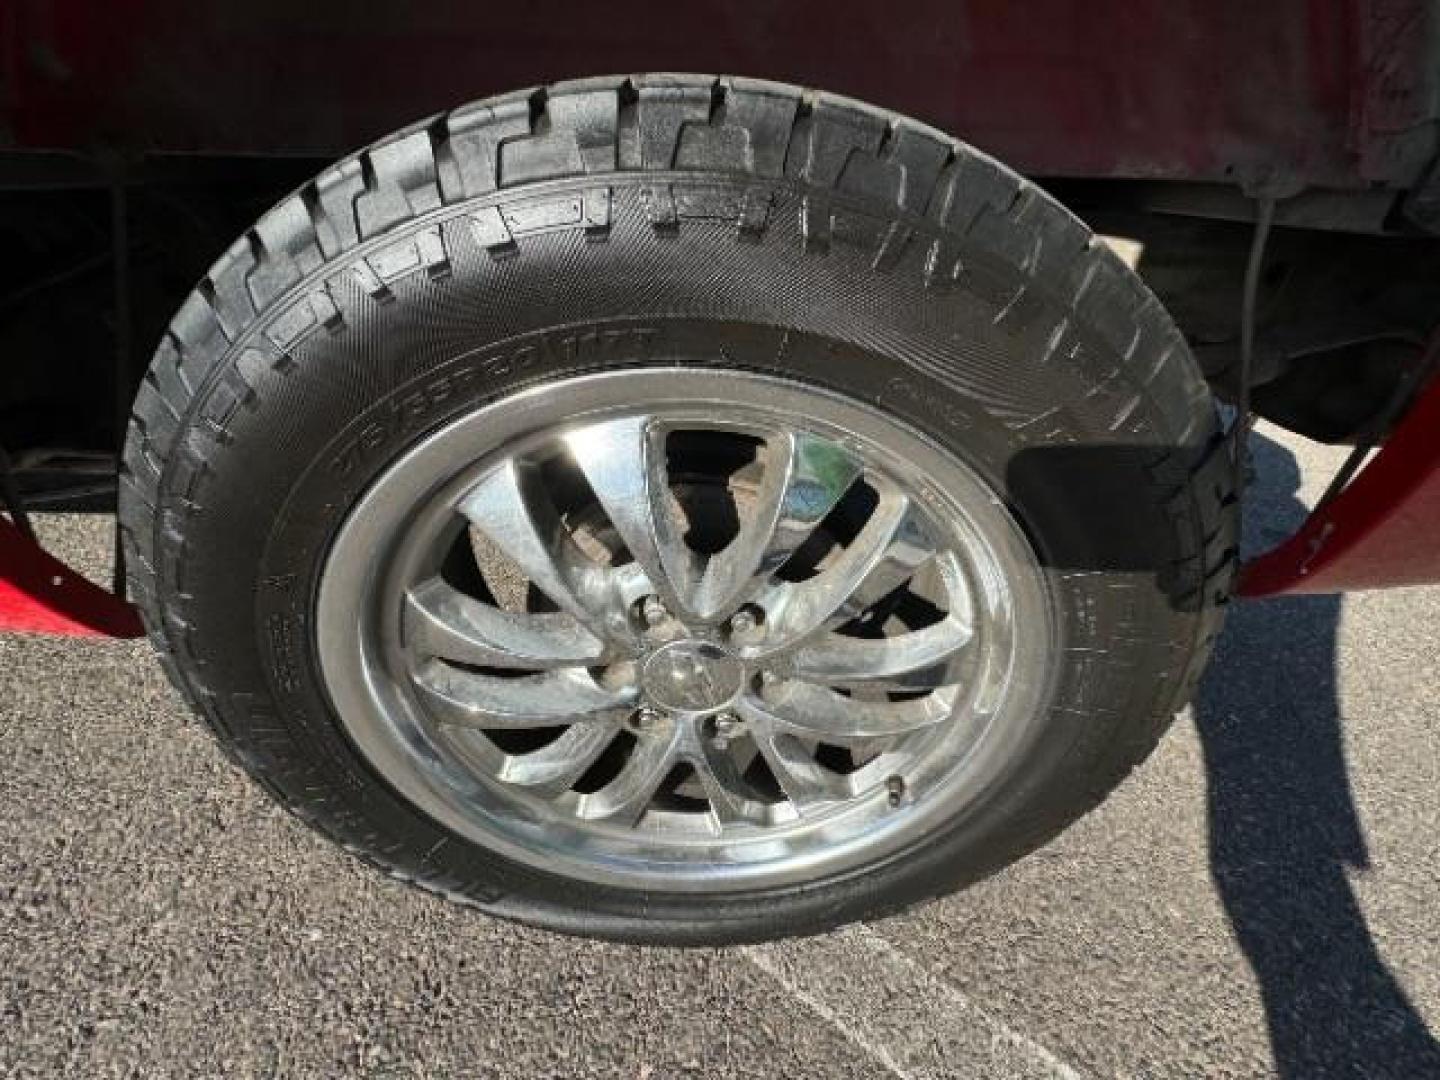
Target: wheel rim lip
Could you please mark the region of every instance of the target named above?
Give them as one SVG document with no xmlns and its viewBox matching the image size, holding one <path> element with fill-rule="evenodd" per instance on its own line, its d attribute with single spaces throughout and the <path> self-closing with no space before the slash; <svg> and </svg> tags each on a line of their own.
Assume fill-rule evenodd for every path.
<svg viewBox="0 0 1440 1080">
<path fill-rule="evenodd" d="M 934 440 L 867 404 L 816 386 L 749 372 L 654 366 L 591 374 L 544 385 L 483 405 L 419 442 L 385 469 L 348 514 L 327 554 L 318 592 L 315 643 L 323 682 L 341 726 L 369 763 L 416 808 L 452 831 L 525 864 L 602 884 L 693 893 L 790 884 L 874 863 L 972 808 L 1001 777 L 1048 696 L 1054 673 L 1054 620 L 1038 562 L 1018 525 L 990 486 Z M 398 659 L 383 630 L 386 607 L 415 577 L 415 551 L 396 561 L 394 525 L 431 530 L 499 453 L 556 428 L 556 417 L 577 424 L 636 410 L 706 418 L 708 427 L 744 429 L 744 423 L 715 419 L 715 408 L 806 416 L 804 429 L 859 444 L 867 463 L 878 454 L 895 464 L 942 463 L 949 486 L 940 489 L 923 469 L 927 500 L 940 503 L 993 558 L 987 570 L 1009 567 L 1003 580 L 981 581 L 976 598 L 987 619 L 1001 613 L 1008 637 L 1000 690 L 993 684 L 984 724 L 958 759 L 911 805 L 896 813 L 876 805 L 885 793 L 853 798 L 846 812 L 809 826 L 812 835 L 804 851 L 781 858 L 715 859 L 716 846 L 674 847 L 668 858 L 626 858 L 616 846 L 579 843 L 549 822 L 533 819 L 532 808 L 473 771 L 426 723 L 413 694 L 396 676 Z M 782 836 L 769 827 L 744 840 L 751 856 Z M 910 459 L 870 437 L 875 431 L 900 437 Z M 848 820 L 863 826 L 846 833 L 833 825 Z M 405 485 L 427 477 L 422 495 Z"/>
</svg>

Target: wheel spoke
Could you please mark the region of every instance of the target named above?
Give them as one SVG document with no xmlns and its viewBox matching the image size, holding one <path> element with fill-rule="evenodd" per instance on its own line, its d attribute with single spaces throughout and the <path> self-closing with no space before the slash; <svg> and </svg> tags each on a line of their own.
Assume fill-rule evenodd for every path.
<svg viewBox="0 0 1440 1080">
<path fill-rule="evenodd" d="M 760 823 L 766 820 L 766 806 L 757 800 L 747 798 L 744 793 L 748 786 L 730 749 L 717 747 L 705 741 L 690 756 L 692 765 L 710 804 L 713 823 L 717 828 L 744 823 Z"/>
<path fill-rule="evenodd" d="M 597 791 L 581 796 L 576 805 L 576 812 L 579 817 L 627 825 L 634 825 L 649 806 L 657 791 L 679 759 L 681 740 L 680 728 L 676 728 L 663 735 L 647 735 L 638 739 L 627 762 L 616 777 Z"/>
<path fill-rule="evenodd" d="M 925 673 L 956 655 L 971 640 L 972 632 L 965 620 L 953 615 L 929 627 L 887 638 L 867 639 L 829 633 L 803 646 L 790 657 L 789 669 L 797 679 L 830 685 L 880 682 L 894 683 L 901 687 L 926 685 Z"/>
<path fill-rule="evenodd" d="M 588 426 L 567 436 L 566 443 L 620 537 L 648 579 L 653 590 L 675 613 L 686 610 L 695 572 L 695 556 L 683 539 L 683 525 L 675 512 L 668 484 L 663 433 L 655 430 L 647 417 L 635 417 Z"/>
<path fill-rule="evenodd" d="M 922 531 L 920 520 L 905 495 L 889 489 L 882 493 L 869 521 L 832 562 L 813 577 L 799 583 L 781 582 L 770 587 L 759 602 L 769 614 L 769 627 L 760 653 L 799 643 L 823 627 L 844 624 L 905 582 L 933 553 Z"/>
<path fill-rule="evenodd" d="M 529 669 L 598 664 L 604 652 L 604 644 L 569 613 L 511 613 L 467 596 L 440 579 L 432 578 L 407 593 L 404 626 L 405 645 L 421 654 L 480 666 Z"/>
<path fill-rule="evenodd" d="M 769 714 L 757 709 L 751 715 L 751 732 L 752 738 L 784 795 L 799 816 L 805 816 L 827 805 L 843 800 L 849 793 L 842 778 L 823 767 L 791 737 L 777 732 Z"/>
<path fill-rule="evenodd" d="M 955 697 L 954 688 L 942 688 L 923 697 L 901 702 L 872 702 L 848 697 L 827 688 L 788 680 L 765 688 L 763 700 L 777 730 L 836 743 L 906 734 L 935 724 L 947 718 L 953 709 Z"/>
<path fill-rule="evenodd" d="M 585 669 L 560 669 L 519 677 L 491 677 L 462 669 L 432 659 L 416 668 L 414 680 L 442 721 L 468 727 L 503 729 L 550 727 L 581 721 L 597 713 L 629 705 L 638 693 L 631 687 L 613 690 L 598 685 Z"/>
<path fill-rule="evenodd" d="M 617 574 L 599 565 L 582 552 L 556 510 L 534 469 L 510 458 L 467 494 L 458 509 L 505 553 L 544 594 L 597 635 L 627 637 L 628 630 L 623 602 L 619 597 Z"/>
<path fill-rule="evenodd" d="M 533 794 L 546 798 L 555 798 L 570 790 L 579 781 L 614 740 L 619 731 L 619 718 L 613 716 L 595 722 L 573 725 L 566 732 L 544 747 L 528 753 L 508 756 L 497 774 L 499 779 L 525 787 Z"/>
<path fill-rule="evenodd" d="M 861 476 L 864 465 L 838 444 L 804 433 L 783 433 L 767 439 L 759 455 L 763 473 L 754 506 L 733 542 L 708 561 L 696 593 L 695 609 L 701 618 L 713 618 L 734 608 L 791 557 Z"/>
</svg>

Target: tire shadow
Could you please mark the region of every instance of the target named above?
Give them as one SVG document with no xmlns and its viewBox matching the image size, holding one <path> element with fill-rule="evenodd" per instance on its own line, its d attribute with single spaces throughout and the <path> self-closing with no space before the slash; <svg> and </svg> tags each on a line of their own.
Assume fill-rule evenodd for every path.
<svg viewBox="0 0 1440 1080">
<path fill-rule="evenodd" d="M 1336 680 L 1336 637 L 1341 599 L 1315 595 L 1236 604 L 1194 706 L 1207 772 L 1211 872 L 1226 912 L 1260 985 L 1277 1075 L 1285 1077 L 1364 1076 L 1440 1076 L 1440 1047 L 1379 954 L 1350 883 L 1349 872 L 1366 869 L 1370 862 L 1346 767 Z M 1258 434 L 1250 442 L 1258 479 L 1247 500 L 1247 550 L 1270 545 L 1302 520 L 1297 462 L 1286 449 Z"/>
</svg>

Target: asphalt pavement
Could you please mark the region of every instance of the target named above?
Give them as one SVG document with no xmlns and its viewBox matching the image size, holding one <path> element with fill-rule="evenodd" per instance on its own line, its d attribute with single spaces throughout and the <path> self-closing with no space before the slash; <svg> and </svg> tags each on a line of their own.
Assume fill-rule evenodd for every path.
<svg viewBox="0 0 1440 1080">
<path fill-rule="evenodd" d="M 0 1076 L 337 1076 L 903 1078 L 957 1077 L 1440 1076 L 1440 588 L 1238 604 L 1199 697 L 1148 762 L 1105 805 L 1048 847 L 986 883 L 905 916 L 801 942 L 734 950 L 665 951 L 592 943 L 505 925 L 396 884 L 365 868 L 278 810 L 226 762 L 186 711 L 144 644 L 0 638 Z M 1260 477 L 1246 529 L 1252 547 L 1282 536 L 1343 455 L 1264 429 L 1254 440 Z M 48 542 L 91 574 L 104 574 L 110 540 L 104 517 L 51 517 L 40 522 Z"/>
</svg>

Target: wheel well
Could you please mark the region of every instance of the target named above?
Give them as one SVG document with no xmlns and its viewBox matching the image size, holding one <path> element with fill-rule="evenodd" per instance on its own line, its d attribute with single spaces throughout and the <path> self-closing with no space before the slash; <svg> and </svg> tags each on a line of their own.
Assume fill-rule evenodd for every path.
<svg viewBox="0 0 1440 1080">
<path fill-rule="evenodd" d="M 1397 396 L 1416 385 L 1426 346 L 1440 317 L 1440 280 L 1434 273 L 1440 240 L 1408 228 L 1394 210 L 1394 193 L 1364 194 L 1319 193 L 1280 203 L 1257 290 L 1255 355 L 1250 381 L 1253 411 L 1287 429 L 1323 442 L 1349 442 L 1381 437 L 1398 416 Z M 1125 253 L 1183 330 L 1208 381 L 1221 399 L 1232 401 L 1238 388 L 1241 292 L 1253 229 L 1254 201 L 1199 185 L 1119 182 L 1051 185 L 1060 198 L 1102 235 L 1123 238 Z"/>
</svg>

